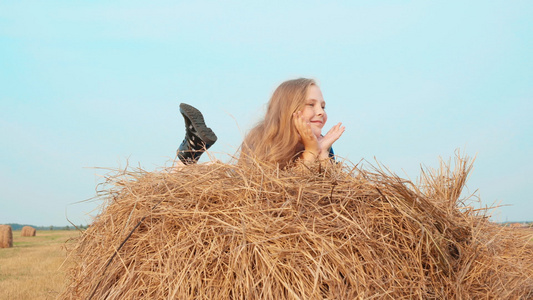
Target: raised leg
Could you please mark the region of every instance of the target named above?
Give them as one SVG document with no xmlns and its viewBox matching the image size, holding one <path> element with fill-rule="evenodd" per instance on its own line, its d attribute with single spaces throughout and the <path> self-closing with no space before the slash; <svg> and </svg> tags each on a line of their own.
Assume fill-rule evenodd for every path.
<svg viewBox="0 0 533 300">
<path fill-rule="evenodd" d="M 183 164 L 190 164 L 195 163 L 199 160 L 200 156 L 216 142 L 217 138 L 214 132 L 210 128 L 206 126 L 202 113 L 197 109 L 190 105 L 181 102 L 180 107 L 180 111 L 184 118 L 186 130 L 185 138 L 180 145 L 177 151 L 178 157 Z"/>
</svg>

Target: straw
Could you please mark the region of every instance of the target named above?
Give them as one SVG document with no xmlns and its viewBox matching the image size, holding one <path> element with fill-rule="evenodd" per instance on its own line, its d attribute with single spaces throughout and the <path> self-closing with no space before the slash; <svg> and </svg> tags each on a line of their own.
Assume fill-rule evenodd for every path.
<svg viewBox="0 0 533 300">
<path fill-rule="evenodd" d="M 70 285 L 61 295 L 62 299 L 394 299 L 530 299 L 533 295 L 533 258 L 532 231 L 504 227 L 489 221 L 489 211 L 470 208 L 471 201 L 460 197 L 472 164 L 468 159 L 457 157 L 453 168 L 444 162 L 438 170 L 424 170 L 417 184 L 394 175 L 380 166 L 365 170 L 347 163 L 298 166 L 282 170 L 259 162 L 237 165 L 218 162 L 206 165 L 189 165 L 175 172 L 148 172 L 140 169 L 121 172 L 109 177 L 101 197 L 104 201 L 101 212 L 70 251 L 74 266 L 70 271 Z"/>
</svg>

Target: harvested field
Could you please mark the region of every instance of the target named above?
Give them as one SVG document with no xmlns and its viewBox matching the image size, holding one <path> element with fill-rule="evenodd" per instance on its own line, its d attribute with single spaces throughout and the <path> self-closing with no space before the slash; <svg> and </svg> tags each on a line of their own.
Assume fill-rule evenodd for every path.
<svg viewBox="0 0 533 300">
<path fill-rule="evenodd" d="M 346 164 L 325 167 L 318 165 L 281 170 L 263 165 L 234 165 L 221 163 L 188 166 L 176 173 L 163 172 L 127 171 L 109 178 L 108 187 L 101 195 L 105 201 L 101 213 L 70 252 L 76 264 L 70 271 L 70 285 L 61 295 L 62 299 L 369 299 L 531 299 L 533 295 L 533 249 L 531 232 L 513 230 L 490 222 L 485 211 L 474 209 L 468 199 L 460 199 L 471 165 L 466 159 L 457 158 L 454 168 L 444 163 L 439 170 L 423 172 L 420 182 L 416 184 L 380 169 L 365 170 Z"/>
<path fill-rule="evenodd" d="M 22 237 L 19 231 L 15 231 L 13 242 L 13 247 L 8 249 L 0 249 L 0 299 L 19 300 L 25 300 L 29 299 L 34 300 L 57 299 L 59 293 L 65 289 L 66 285 L 66 269 L 68 269 L 69 263 L 66 259 L 66 253 L 63 247 L 68 239 L 79 236 L 79 232 L 74 230 L 67 231 L 57 230 L 52 231 L 40 231 L 39 235 L 35 237 Z"/>
</svg>

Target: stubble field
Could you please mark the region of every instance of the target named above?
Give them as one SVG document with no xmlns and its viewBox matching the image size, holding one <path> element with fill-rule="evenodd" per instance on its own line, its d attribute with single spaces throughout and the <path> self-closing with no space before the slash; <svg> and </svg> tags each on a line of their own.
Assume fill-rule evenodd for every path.
<svg viewBox="0 0 533 300">
<path fill-rule="evenodd" d="M 18 300 L 27 299 L 55 299 L 65 286 L 66 282 L 66 272 L 68 265 L 66 261 L 66 252 L 63 247 L 67 243 L 69 239 L 79 236 L 80 232 L 76 230 L 54 230 L 52 231 L 37 231 L 37 235 L 33 237 L 22 237 L 20 231 L 13 231 L 13 247 L 0 249 L 0 299 Z"/>
</svg>

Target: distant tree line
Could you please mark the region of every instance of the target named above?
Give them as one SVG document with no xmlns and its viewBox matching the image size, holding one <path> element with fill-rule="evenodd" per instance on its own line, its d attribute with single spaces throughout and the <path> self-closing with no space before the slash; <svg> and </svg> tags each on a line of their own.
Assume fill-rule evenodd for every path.
<svg viewBox="0 0 533 300">
<path fill-rule="evenodd" d="M 37 226 L 28 224 L 9 223 L 4 225 L 10 225 L 13 231 L 14 230 L 20 230 L 25 226 L 30 226 L 36 229 L 37 230 L 74 230 L 78 229 L 83 230 L 88 228 L 88 225 L 84 225 L 82 224 L 75 226 L 70 225 L 62 226 L 56 226 L 52 225 L 48 226 Z"/>
</svg>

